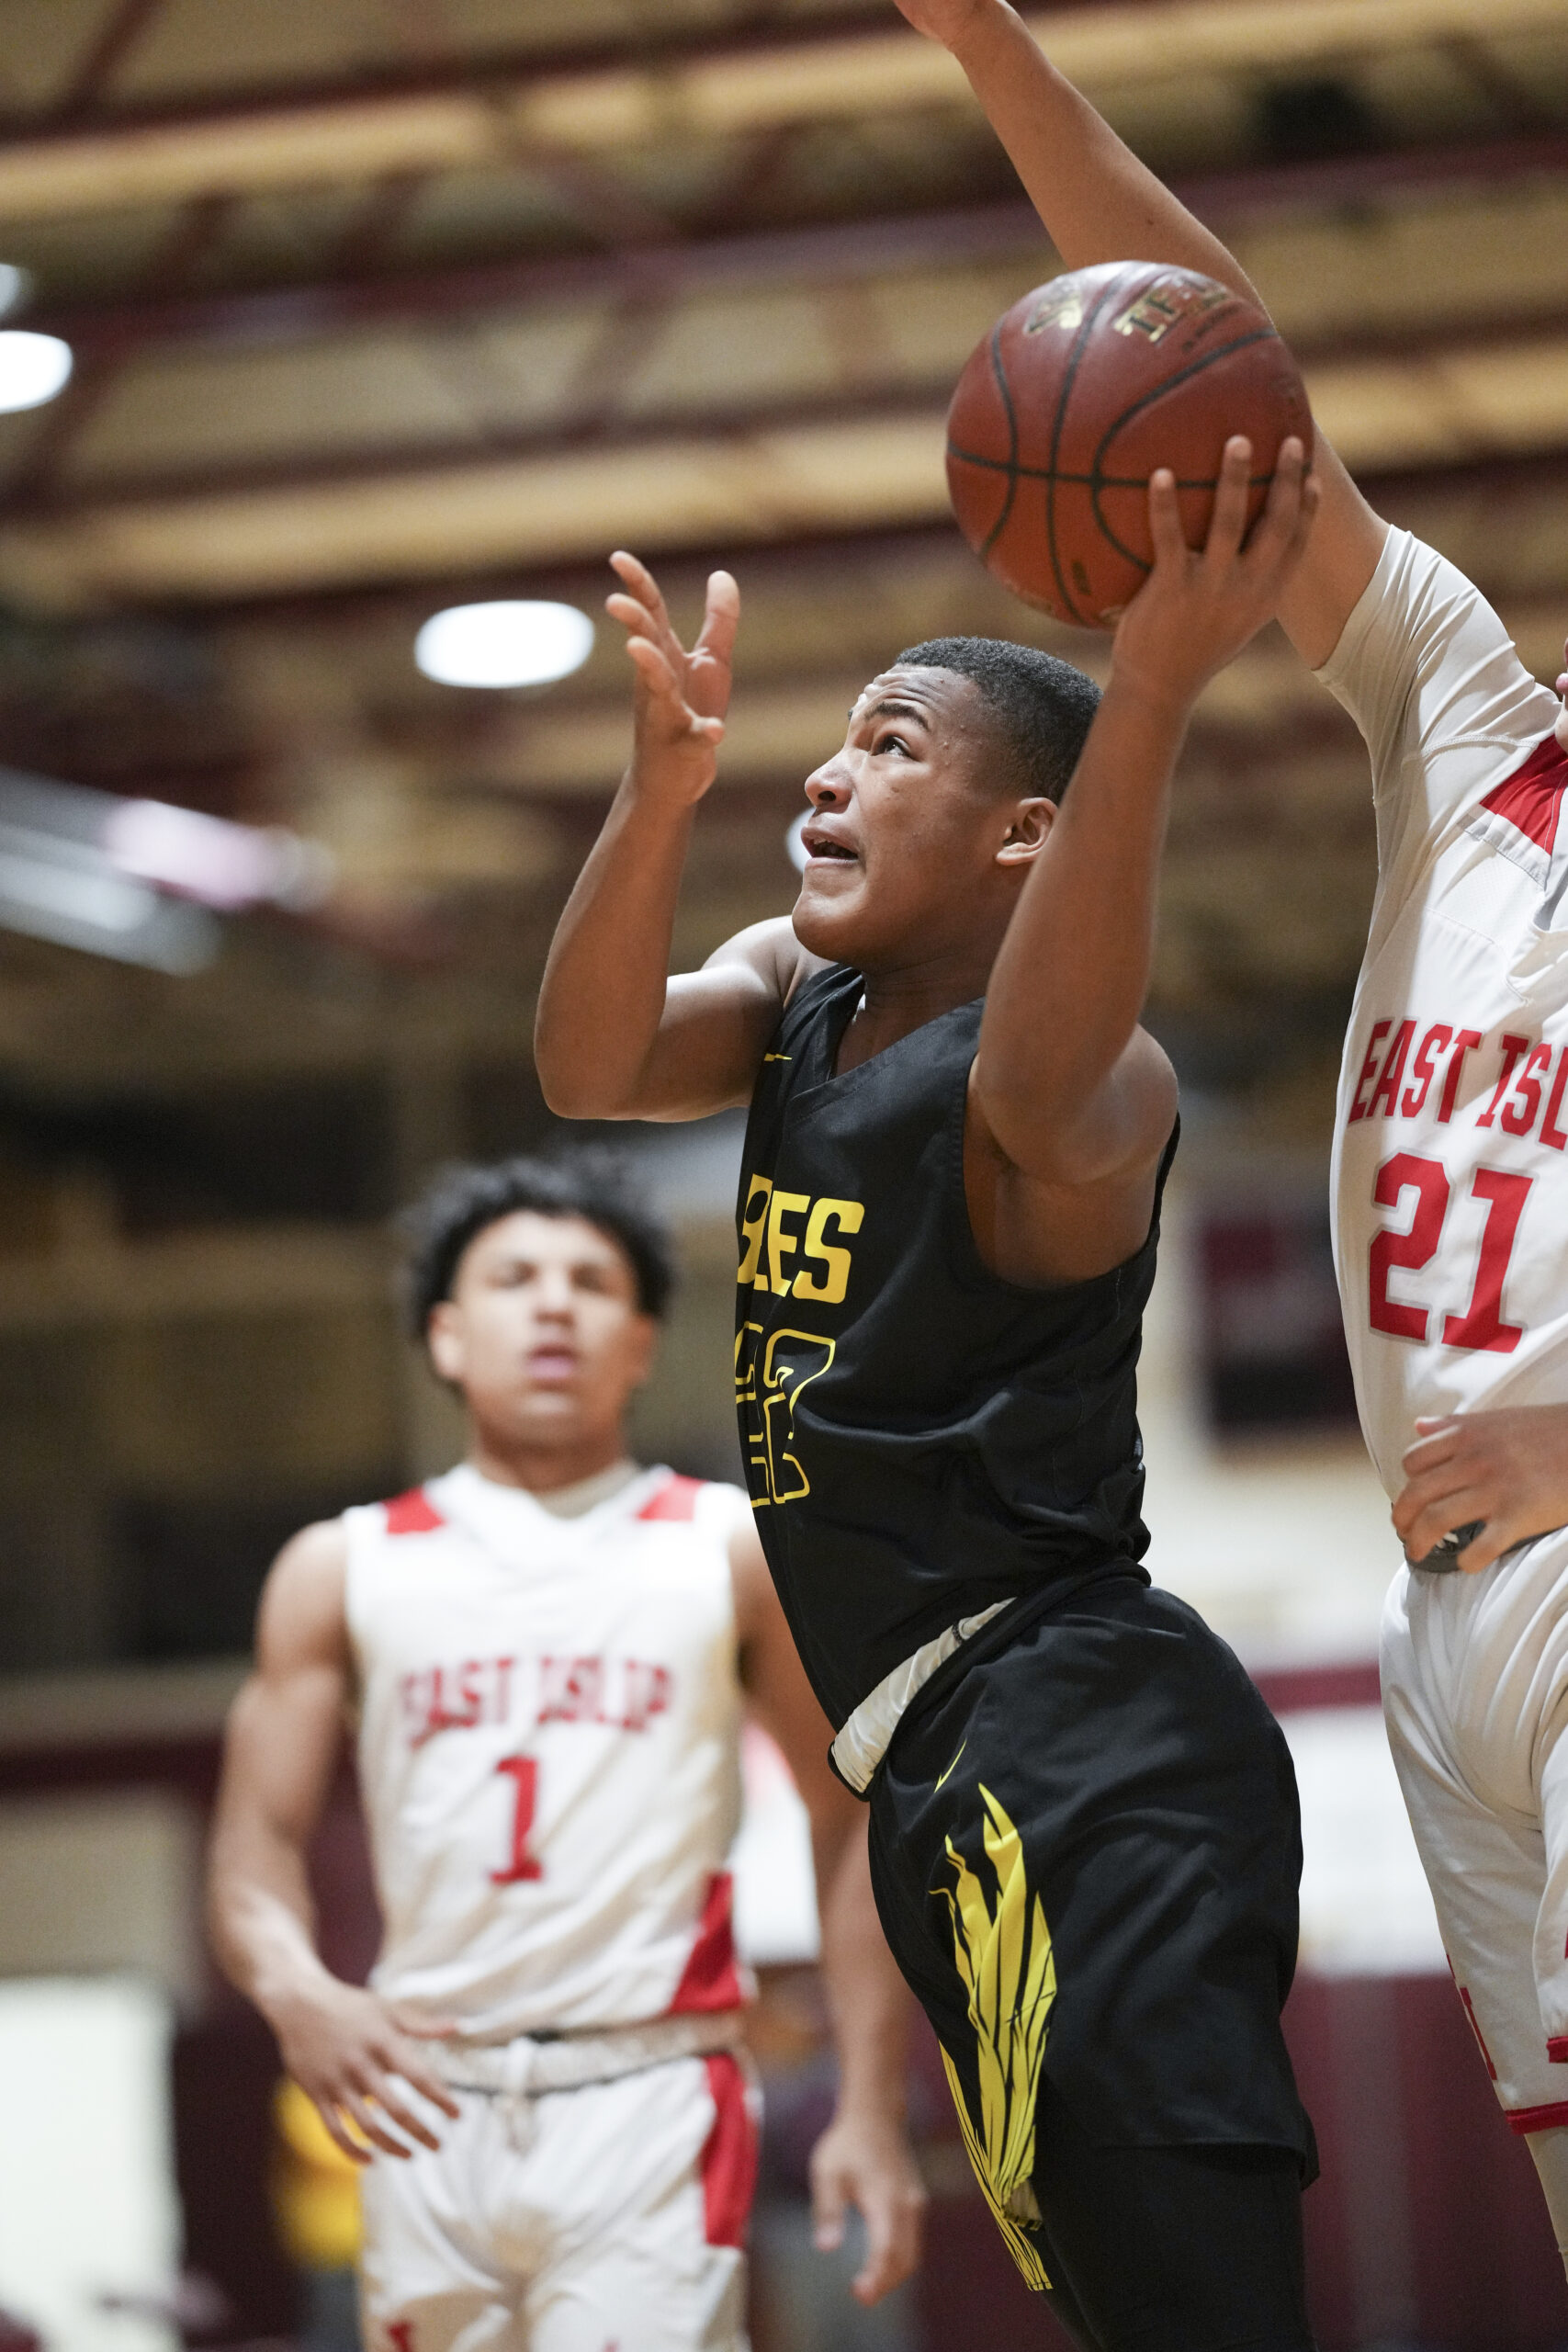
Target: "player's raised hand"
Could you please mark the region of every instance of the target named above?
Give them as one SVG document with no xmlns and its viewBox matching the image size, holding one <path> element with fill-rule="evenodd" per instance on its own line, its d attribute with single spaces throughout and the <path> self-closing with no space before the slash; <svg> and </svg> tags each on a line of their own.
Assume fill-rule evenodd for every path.
<svg viewBox="0 0 1568 2352">
<path fill-rule="evenodd" d="M 865 2230 L 865 2258 L 851 2287 L 861 2303 L 872 2305 L 912 2273 L 920 2258 L 926 2193 L 905 2134 L 887 2116 L 840 2112 L 817 2142 L 810 2158 L 814 2244 L 825 2252 L 841 2245 L 849 2208 L 859 2209 Z"/>
<path fill-rule="evenodd" d="M 1451 1531 L 1480 1521 L 1482 1531 L 1457 1554 L 1457 1566 L 1466 1573 L 1479 1573 L 1517 1543 L 1568 1524 L 1568 1406 L 1514 1408 L 1419 1419 L 1416 1439 L 1402 1458 L 1407 1482 L 1393 1508 L 1393 1522 L 1410 1561 L 1424 1560 Z"/>
<path fill-rule="evenodd" d="M 1307 471 L 1303 447 L 1294 435 L 1282 442 L 1266 503 L 1249 533 L 1246 526 L 1253 454 L 1249 441 L 1237 435 L 1226 442 L 1208 537 L 1202 549 L 1189 548 L 1183 532 L 1175 478 L 1168 469 L 1156 469 L 1149 483 L 1149 512 L 1155 551 L 1154 569 L 1117 627 L 1112 658 L 1118 674 L 1157 701 L 1190 704 L 1205 683 L 1234 658 L 1275 612 L 1304 552 L 1319 498 L 1318 483 Z"/>
<path fill-rule="evenodd" d="M 901 14 L 919 31 L 948 47 L 960 38 L 965 29 L 995 5 L 995 0 L 896 0 Z"/>
<path fill-rule="evenodd" d="M 731 574 L 721 571 L 709 575 L 704 626 L 689 651 L 677 637 L 654 575 L 634 555 L 620 549 L 609 560 L 624 586 L 607 599 L 606 610 L 627 631 L 627 650 L 636 670 L 633 778 L 639 788 L 686 803 L 698 799 L 712 784 L 731 689 L 731 665 L 739 612 L 739 588 Z"/>
<path fill-rule="evenodd" d="M 432 2151 L 439 2145 L 436 2134 L 407 2095 L 409 2088 L 454 2120 L 461 2112 L 452 2094 L 431 2065 L 422 2042 L 449 2034 L 451 2026 L 421 2021 L 370 1991 L 332 1980 L 269 2010 L 288 2073 L 311 2098 L 335 2144 L 357 2164 L 368 2163 L 372 2148 L 402 2159 L 412 2154 L 410 2140 Z"/>
</svg>

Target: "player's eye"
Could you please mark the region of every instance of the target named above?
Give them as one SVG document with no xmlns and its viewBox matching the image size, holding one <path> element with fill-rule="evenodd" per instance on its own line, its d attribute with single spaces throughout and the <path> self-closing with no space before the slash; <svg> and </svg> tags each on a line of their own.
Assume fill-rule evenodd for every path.
<svg viewBox="0 0 1568 2352">
<path fill-rule="evenodd" d="M 902 735 L 890 731 L 878 737 L 874 744 L 874 751 L 877 755 L 890 749 L 895 749 L 906 756 L 911 756 L 909 744 Z"/>
</svg>

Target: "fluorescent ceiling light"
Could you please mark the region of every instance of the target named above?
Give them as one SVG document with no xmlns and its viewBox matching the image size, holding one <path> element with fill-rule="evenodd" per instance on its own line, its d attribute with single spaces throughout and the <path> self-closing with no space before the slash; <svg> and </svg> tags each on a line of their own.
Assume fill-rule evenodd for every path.
<svg viewBox="0 0 1568 2352">
<path fill-rule="evenodd" d="M 58 337 L 23 330 L 0 330 L 0 413 L 26 410 L 47 402 L 61 391 L 72 374 L 73 356 L 70 345 Z"/>
<path fill-rule="evenodd" d="M 31 280 L 29 273 L 15 264 L 0 263 L 0 316 L 7 315 L 18 309 L 31 292 Z"/>
<path fill-rule="evenodd" d="M 595 639 L 592 621 L 575 606 L 551 602 L 496 601 L 449 607 L 435 614 L 420 628 L 413 653 L 420 671 L 439 683 L 472 688 L 502 688 L 544 684 L 570 674 L 584 663 Z"/>
</svg>

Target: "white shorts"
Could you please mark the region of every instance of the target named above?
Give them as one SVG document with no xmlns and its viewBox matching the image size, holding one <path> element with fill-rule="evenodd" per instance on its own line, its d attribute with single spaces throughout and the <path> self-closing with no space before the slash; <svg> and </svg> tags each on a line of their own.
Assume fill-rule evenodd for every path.
<svg viewBox="0 0 1568 2352">
<path fill-rule="evenodd" d="M 1381 1639 L 1383 1702 L 1391 1745 L 1458 1990 L 1510 2127 L 1524 2135 L 1568 2125 L 1568 1744 L 1560 1736 L 1568 1721 L 1568 1532 L 1540 1539 L 1478 1576 L 1401 1571 L 1387 1598 Z"/>
<path fill-rule="evenodd" d="M 726 2052 L 664 2063 L 607 2083 L 527 2098 L 457 2091 L 461 2120 L 440 2122 L 442 2147 L 402 2161 L 378 2155 L 364 2175 L 361 2301 L 365 2352 L 745 2352 L 745 2263 L 741 2248 L 756 2172 L 758 2102 L 745 2060 Z"/>
</svg>

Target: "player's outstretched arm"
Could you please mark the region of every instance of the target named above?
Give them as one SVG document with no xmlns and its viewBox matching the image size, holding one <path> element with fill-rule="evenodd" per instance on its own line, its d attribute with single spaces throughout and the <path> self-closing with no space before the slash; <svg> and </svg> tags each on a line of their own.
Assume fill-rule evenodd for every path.
<svg viewBox="0 0 1568 2352">
<path fill-rule="evenodd" d="M 908 2035 L 911 1999 L 883 1938 L 871 1886 L 866 1843 L 866 1809 L 831 1773 L 825 1758 L 831 1731 L 807 1680 L 754 1532 L 747 1526 L 730 1547 L 743 1679 L 751 1710 L 786 1756 L 810 1815 L 821 1928 L 822 1968 L 839 2066 L 840 2085 L 836 2113 L 811 2154 L 815 2243 L 825 2251 L 840 2244 L 848 2209 L 859 2209 L 866 2233 L 866 2257 L 852 2285 L 857 2299 L 869 2305 L 901 2282 L 919 2265 L 926 2197 L 905 2128 Z"/>
<path fill-rule="evenodd" d="M 1403 1456 L 1406 1483 L 1393 1509 L 1393 1521 L 1409 1560 L 1423 1560 L 1450 1532 L 1480 1521 L 1480 1532 L 1456 1555 L 1460 1570 L 1478 1574 L 1517 1544 L 1568 1524 L 1568 1405 L 1478 1410 L 1416 1420 L 1417 1437 Z"/>
<path fill-rule="evenodd" d="M 1082 95 L 1055 68 L 1007 0 L 897 0 L 901 12 L 916 28 L 944 44 L 960 63 L 1062 258 L 1071 269 L 1116 260 L 1145 260 L 1193 269 L 1261 301 L 1235 258 L 1132 153 Z M 1280 618 L 1305 660 L 1314 668 L 1327 659 L 1376 567 L 1386 526 L 1366 503 L 1331 447 L 1319 435 L 1314 463 L 1322 484 L 1323 506 L 1309 554 L 1280 604 Z"/>
<path fill-rule="evenodd" d="M 1287 440 L 1265 511 L 1244 541 L 1251 451 L 1239 435 L 1227 442 L 1209 541 L 1200 553 L 1185 547 L 1173 475 L 1156 472 L 1149 490 L 1156 566 L 1117 628 L 1111 677 L 1072 781 L 1037 853 L 992 971 L 971 1085 L 971 1111 L 1012 1167 L 1056 1194 L 1048 1221 L 1067 1236 L 1077 1216 L 1094 1223 L 1119 1189 L 1130 1199 L 1131 1247 L 1143 1238 L 1153 1172 L 1175 1116 L 1175 1080 L 1162 1051 L 1137 1025 L 1151 976 L 1158 869 L 1172 773 L 1197 694 L 1276 611 L 1284 583 L 1302 557 L 1318 498 L 1297 440 Z"/>
<path fill-rule="evenodd" d="M 306 1853 L 335 1769 L 351 1669 L 344 1604 L 344 1540 L 341 1527 L 327 1523 L 308 1529 L 285 1547 L 269 1576 L 261 1604 L 255 1668 L 231 1709 L 209 1860 L 209 1913 L 214 1945 L 227 1974 L 261 2009 L 276 2034 L 287 2070 L 314 2101 L 334 2143 L 357 2162 L 368 2161 L 369 2145 L 403 2158 L 412 2152 L 397 2130 L 429 2148 L 438 2144 L 428 2124 L 410 2107 L 404 2083 L 452 2117 L 458 2109 L 419 2048 L 419 2038 L 445 2030 L 408 2019 L 373 1993 L 344 1984 L 325 1968 L 316 1951 Z"/>
<path fill-rule="evenodd" d="M 654 577 L 635 557 L 620 551 L 611 560 L 623 584 L 606 608 L 626 629 L 634 674 L 634 754 L 605 823 L 557 927 L 541 989 L 536 1025 L 536 1064 L 546 1100 L 558 1114 L 570 1117 L 682 1119 L 747 1102 L 799 953 L 787 922 L 756 926 L 722 947 L 700 973 L 669 977 L 672 930 L 689 838 L 697 806 L 713 782 L 728 698 L 739 605 L 737 585 L 727 571 L 711 575 L 703 629 L 689 652 L 677 637 Z"/>
</svg>

